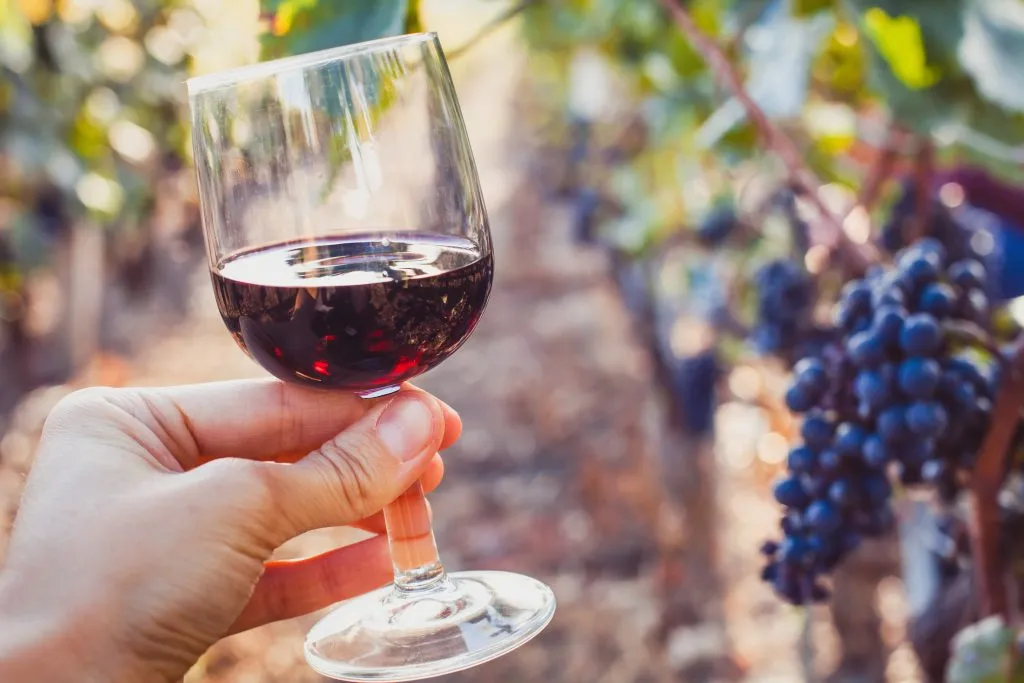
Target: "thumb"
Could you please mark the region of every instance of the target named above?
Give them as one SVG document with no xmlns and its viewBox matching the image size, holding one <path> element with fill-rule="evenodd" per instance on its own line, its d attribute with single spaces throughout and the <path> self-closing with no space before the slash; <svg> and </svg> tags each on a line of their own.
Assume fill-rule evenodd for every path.
<svg viewBox="0 0 1024 683">
<path fill-rule="evenodd" d="M 265 470 L 275 515 L 283 538 L 289 538 L 312 529 L 350 524 L 373 514 L 398 497 L 418 479 L 440 446 L 444 435 L 444 417 L 440 404 L 429 395 L 416 391 L 403 391 L 372 409 L 352 425 L 294 464 L 266 462 L 253 463 Z"/>
</svg>

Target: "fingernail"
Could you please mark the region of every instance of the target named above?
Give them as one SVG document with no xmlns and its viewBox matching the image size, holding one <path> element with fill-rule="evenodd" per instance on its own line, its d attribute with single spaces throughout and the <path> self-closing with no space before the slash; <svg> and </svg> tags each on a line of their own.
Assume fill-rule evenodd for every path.
<svg viewBox="0 0 1024 683">
<path fill-rule="evenodd" d="M 403 461 L 411 460 L 422 452 L 433 431 L 433 414 L 423 398 L 410 394 L 394 400 L 387 406 L 377 422 L 378 435 L 391 454 Z"/>
</svg>

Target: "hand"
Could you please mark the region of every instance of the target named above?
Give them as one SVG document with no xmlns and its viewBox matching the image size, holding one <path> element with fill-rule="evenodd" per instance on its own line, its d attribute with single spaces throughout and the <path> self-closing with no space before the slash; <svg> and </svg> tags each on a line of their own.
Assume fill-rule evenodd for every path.
<svg viewBox="0 0 1024 683">
<path fill-rule="evenodd" d="M 392 575 L 384 535 L 306 560 L 267 563 L 273 551 L 288 539 L 315 528 L 354 525 L 383 534 L 382 508 L 420 478 L 428 491 L 439 483 L 444 469 L 438 453 L 461 434 L 457 413 L 424 392 L 408 387 L 398 394 L 370 401 L 347 394 L 313 391 L 274 381 L 245 381 L 158 389 L 92 389 L 74 393 L 57 406 L 47 420 L 0 577 L 0 681 L 178 681 L 209 646 L 226 634 L 306 613 L 387 583 Z"/>
</svg>

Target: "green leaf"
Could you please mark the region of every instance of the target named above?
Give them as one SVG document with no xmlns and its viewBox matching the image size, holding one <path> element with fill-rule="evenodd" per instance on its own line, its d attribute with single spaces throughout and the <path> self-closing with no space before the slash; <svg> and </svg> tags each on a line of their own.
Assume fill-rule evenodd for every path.
<svg viewBox="0 0 1024 683">
<path fill-rule="evenodd" d="M 1010 664 L 1011 649 L 1015 646 L 1016 632 L 1005 624 L 1000 616 L 993 616 L 971 625 L 961 631 L 954 639 L 952 645 L 952 656 L 947 671 L 946 683 L 1024 683 L 1024 678 L 1019 664 L 1011 670 Z"/>
<path fill-rule="evenodd" d="M 310 52 L 404 33 L 411 18 L 418 20 L 415 13 L 410 13 L 409 0 L 264 0 L 261 8 L 271 19 L 270 31 L 262 37 L 263 58 L 267 59 Z"/>
<path fill-rule="evenodd" d="M 963 22 L 964 32 L 958 53 L 962 67 L 972 78 L 980 94 L 990 101 L 1012 111 L 1024 111 L 1024 90 L 1020 87 L 1024 79 L 1024 5 L 1013 0 L 973 0 L 965 9 Z"/>
<path fill-rule="evenodd" d="M 940 79 L 940 71 L 935 67 L 929 66 L 924 46 L 920 25 L 912 17 L 904 16 L 892 17 L 879 7 L 869 9 L 865 14 L 864 21 L 867 34 L 873 42 L 876 48 L 901 83 L 910 89 L 917 90 L 934 85 Z"/>
</svg>

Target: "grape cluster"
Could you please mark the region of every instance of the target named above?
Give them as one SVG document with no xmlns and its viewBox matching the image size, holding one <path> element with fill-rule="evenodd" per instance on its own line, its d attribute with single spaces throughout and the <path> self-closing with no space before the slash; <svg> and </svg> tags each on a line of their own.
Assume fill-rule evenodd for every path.
<svg viewBox="0 0 1024 683">
<path fill-rule="evenodd" d="M 719 246 L 728 240 L 740 227 L 741 223 L 734 206 L 724 203 L 715 207 L 702 218 L 696 230 L 696 235 L 699 242 L 710 247 Z"/>
<path fill-rule="evenodd" d="M 762 574 L 783 598 L 795 604 L 824 599 L 828 593 L 821 580 L 863 539 L 884 534 L 892 525 L 890 474 L 907 486 L 925 483 L 935 487 L 941 499 L 952 502 L 986 432 L 995 377 L 969 356 L 961 354 L 954 329 L 966 322 L 984 326 L 990 315 L 984 266 L 975 260 L 948 261 L 946 248 L 937 239 L 925 238 L 898 254 L 893 268 L 874 267 L 864 278 L 847 283 L 833 311 L 838 340 L 817 355 L 800 360 L 794 368 L 794 380 L 784 399 L 792 412 L 806 414 L 801 429 L 802 443 L 788 453 L 788 475 L 775 484 L 774 498 L 787 509 L 782 520 L 783 541 L 767 543 L 763 550 L 769 561 Z"/>
<path fill-rule="evenodd" d="M 813 322 L 813 310 L 816 294 L 814 281 L 802 266 L 791 260 L 780 259 L 772 261 L 761 267 L 754 276 L 757 293 L 756 324 L 752 332 L 752 341 L 760 353 L 777 355 L 788 358 L 806 355 L 798 351 L 816 337 Z"/>
</svg>

